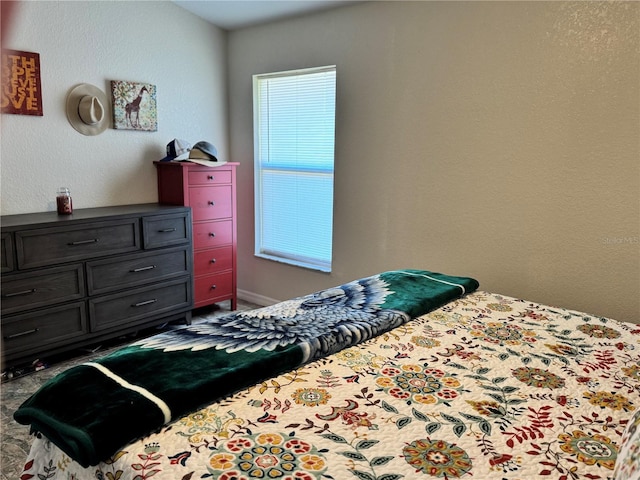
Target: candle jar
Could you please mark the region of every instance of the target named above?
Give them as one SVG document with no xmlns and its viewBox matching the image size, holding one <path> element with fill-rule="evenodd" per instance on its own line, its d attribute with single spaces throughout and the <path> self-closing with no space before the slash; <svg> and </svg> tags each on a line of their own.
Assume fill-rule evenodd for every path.
<svg viewBox="0 0 640 480">
<path fill-rule="evenodd" d="M 72 201 L 69 188 L 65 187 L 58 188 L 56 200 L 57 206 L 57 214 L 61 215 L 73 214 Z"/>
</svg>

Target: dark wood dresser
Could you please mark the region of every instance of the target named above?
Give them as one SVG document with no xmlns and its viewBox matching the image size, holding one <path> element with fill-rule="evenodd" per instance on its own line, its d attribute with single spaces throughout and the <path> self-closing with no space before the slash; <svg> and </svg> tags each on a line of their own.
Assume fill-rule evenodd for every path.
<svg viewBox="0 0 640 480">
<path fill-rule="evenodd" d="M 190 324 L 193 302 L 193 267 L 191 213 L 190 208 L 153 204 L 142 204 L 74 210 L 73 215 L 59 215 L 53 212 L 1 216 L 1 326 L 3 367 L 102 341 L 166 322 L 183 318 Z"/>
<path fill-rule="evenodd" d="M 235 310 L 237 301 L 236 258 L 236 168 L 239 163 L 227 163 L 218 167 L 209 167 L 187 162 L 155 162 L 157 169 L 159 203 L 163 204 L 191 206 L 192 210 L 193 233 L 195 300 L 194 307 L 201 307 L 227 300 L 231 301 L 231 310 Z"/>
</svg>

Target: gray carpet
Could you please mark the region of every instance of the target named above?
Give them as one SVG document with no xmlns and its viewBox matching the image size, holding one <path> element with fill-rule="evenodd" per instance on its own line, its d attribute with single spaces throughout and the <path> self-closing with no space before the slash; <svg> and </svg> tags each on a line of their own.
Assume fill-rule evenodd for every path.
<svg viewBox="0 0 640 480">
<path fill-rule="evenodd" d="M 77 351 L 73 357 L 52 365 L 45 369 L 24 375 L 2 383 L 0 389 L 0 480 L 15 480 L 19 478 L 30 448 L 31 440 L 29 434 L 29 427 L 19 424 L 13 420 L 13 412 L 33 393 L 45 382 L 68 367 L 103 355 L 114 349 L 135 339 L 134 337 L 121 339 L 122 345 L 110 345 L 95 352 Z M 223 302 L 218 309 L 202 310 L 194 312 L 193 323 L 197 323 L 212 317 L 229 313 L 229 302 Z M 259 307 L 258 305 L 238 301 L 238 310 L 247 310 Z M 171 324 L 164 328 L 172 328 Z"/>
</svg>

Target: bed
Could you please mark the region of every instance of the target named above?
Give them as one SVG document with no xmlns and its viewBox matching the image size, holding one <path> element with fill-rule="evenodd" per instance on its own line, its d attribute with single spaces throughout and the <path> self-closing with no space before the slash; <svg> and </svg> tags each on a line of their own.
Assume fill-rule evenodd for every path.
<svg viewBox="0 0 640 480">
<path fill-rule="evenodd" d="M 89 480 L 197 479 L 380 480 L 431 478 L 521 479 L 526 478 L 575 479 L 640 478 L 640 326 L 482 291 L 474 279 L 418 270 L 403 270 L 383 273 L 269 307 L 222 317 L 217 325 L 195 325 L 142 340 L 92 363 L 74 367 L 44 386 L 14 414 L 17 421 L 30 424 L 35 436 L 21 478 Z M 136 360 L 130 349 L 171 356 L 170 365 Z M 202 354 L 216 357 L 208 379 Z"/>
</svg>

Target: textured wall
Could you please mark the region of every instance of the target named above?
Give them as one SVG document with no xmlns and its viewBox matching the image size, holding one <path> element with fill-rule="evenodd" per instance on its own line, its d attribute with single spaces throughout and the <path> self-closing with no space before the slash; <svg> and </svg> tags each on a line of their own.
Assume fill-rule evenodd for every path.
<svg viewBox="0 0 640 480">
<path fill-rule="evenodd" d="M 156 174 L 152 161 L 162 158 L 167 143 L 174 138 L 183 138 L 192 142 L 207 140 L 215 144 L 224 158 L 227 154 L 226 33 L 169 2 L 152 2 L 39 1 L 21 3 L 3 47 L 40 53 L 44 117 L 3 114 L 1 118 L 1 211 L 3 215 L 51 210 L 55 210 L 55 192 L 59 186 L 69 186 L 76 208 L 157 201 Z M 158 131 L 153 133 L 110 129 L 97 136 L 85 136 L 76 132 L 66 120 L 65 105 L 67 92 L 78 83 L 91 83 L 109 94 L 111 79 L 155 84 L 157 88 Z"/>
<path fill-rule="evenodd" d="M 173 137 L 214 142 L 223 156 L 239 162 L 239 288 L 254 295 L 281 300 L 390 268 L 415 267 L 476 276 L 484 289 L 632 321 L 640 318 L 640 25 L 640 3 L 628 2 L 370 2 L 240 31 L 227 35 L 169 2 L 55 2 L 23 2 L 4 47 L 37 52 L 41 55 L 44 117 L 1 115 L 1 214 L 52 210 L 55 191 L 61 184 L 71 187 L 76 208 L 156 201 L 155 172 L 152 164 Z M 333 274 L 327 275 L 253 258 L 253 158 L 251 74 L 328 64 L 338 65 L 338 116 Z M 154 83 L 158 86 L 159 132 L 153 133 L 109 130 L 96 137 L 81 136 L 68 124 L 64 110 L 66 92 L 77 83 L 88 82 L 107 90 L 112 79 Z M 225 93 L 228 54 L 229 99 Z"/>
<path fill-rule="evenodd" d="M 239 209 L 239 282 L 242 289 L 280 300 L 388 269 L 411 267 L 475 276 L 487 290 L 636 322 L 640 320 L 640 4 L 634 2 L 395 2 L 368 2 L 314 15 L 234 32 L 229 35 L 230 135 L 233 160 L 241 162 Z M 334 250 L 334 272 L 328 275 L 253 258 L 253 175 L 251 74 L 330 64 L 337 64 L 337 121 Z"/>
</svg>

